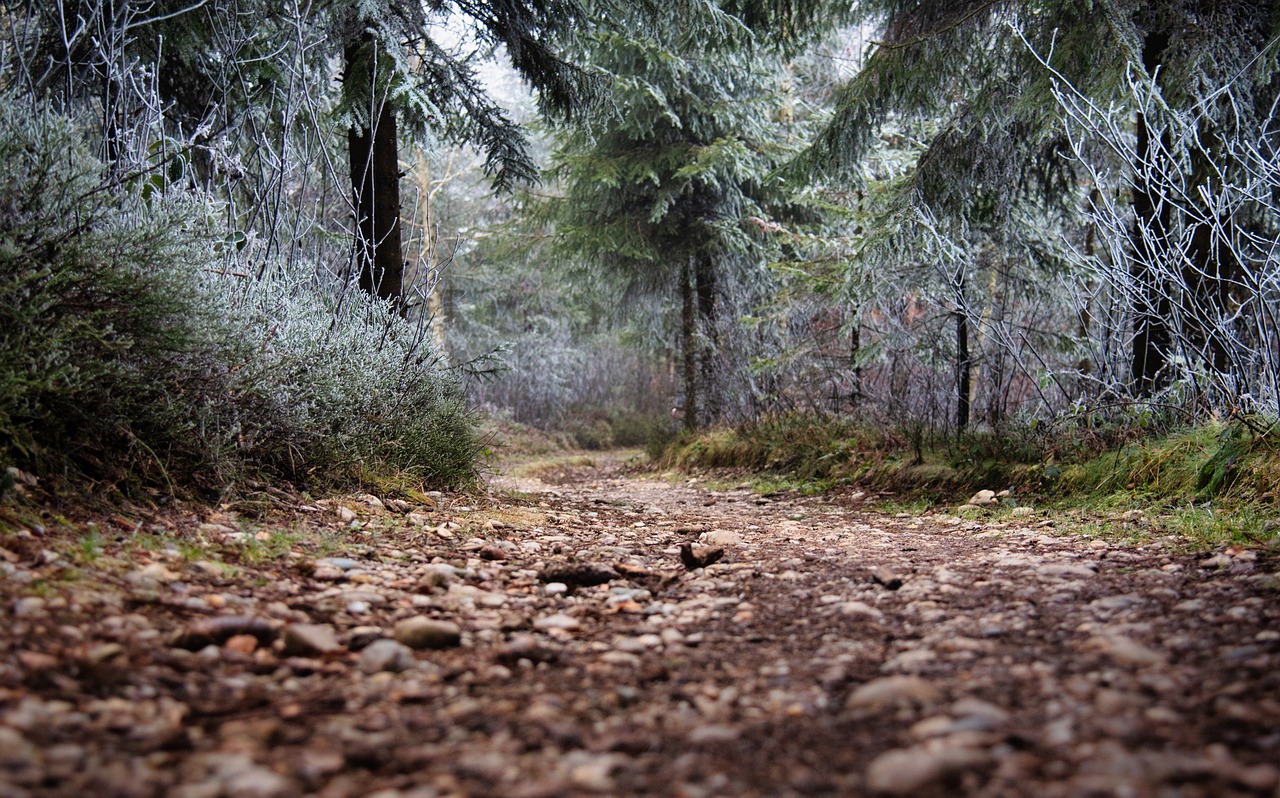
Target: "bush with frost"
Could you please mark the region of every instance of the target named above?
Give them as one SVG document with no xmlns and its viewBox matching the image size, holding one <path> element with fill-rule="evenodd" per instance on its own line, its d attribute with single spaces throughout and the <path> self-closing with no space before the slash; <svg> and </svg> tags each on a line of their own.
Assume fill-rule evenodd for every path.
<svg viewBox="0 0 1280 798">
<path fill-rule="evenodd" d="M 455 379 L 431 349 L 422 329 L 400 318 L 388 305 L 354 290 L 344 291 L 314 265 L 303 272 L 235 263 L 222 249 L 220 208 L 205 198 L 147 175 L 115 180 L 87 148 L 78 125 L 41 104 L 11 95 L 0 97 L 0 459 L 41 474 L 77 474 L 119 485 L 193 487 L 221 491 L 248 476 L 347 478 L 374 467 L 411 471 L 431 484 L 454 485 L 471 481 L 479 446 Z"/>
</svg>

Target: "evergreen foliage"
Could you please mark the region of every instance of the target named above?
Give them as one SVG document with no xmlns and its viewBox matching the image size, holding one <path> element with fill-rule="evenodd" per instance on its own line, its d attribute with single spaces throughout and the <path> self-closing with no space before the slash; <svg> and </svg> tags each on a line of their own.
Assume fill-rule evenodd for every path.
<svg viewBox="0 0 1280 798">
<path fill-rule="evenodd" d="M 1228 219 L 1192 192 L 1178 200 L 1167 187 L 1199 183 L 1213 195 L 1229 173 L 1252 168 L 1222 144 L 1265 141 L 1276 98 L 1275 7 L 1249 0 L 1211 5 L 1176 2 L 863 2 L 857 8 L 884 33 L 857 76 L 840 92 L 831 122 L 799 163 L 810 173 L 832 175 L 866 189 L 865 161 L 882 131 L 899 129 L 926 142 L 863 251 L 862 262 L 876 268 L 901 262 L 903 250 L 918 254 L 923 266 L 940 265 L 933 302 L 954 308 L 957 323 L 993 340 L 1013 371 L 1040 385 L 1039 396 L 1050 413 L 1083 396 L 1115 393 L 1144 396 L 1168 389 L 1209 401 L 1244 402 L 1257 382 L 1227 356 L 1227 341 L 1251 341 L 1247 326 L 1229 319 L 1254 280 L 1229 266 L 1243 253 L 1229 241 L 1241 219 L 1270 215 L 1262 203 Z M 986 252 L 1022 268 L 998 270 L 1029 287 L 1037 305 L 1072 290 L 1077 318 L 1050 313 L 1042 324 L 993 298 L 1010 294 L 987 291 L 975 307 L 971 287 L 989 282 Z M 1127 115 L 1139 132 L 1137 149 L 1125 145 L 1123 127 L 1093 124 L 1085 139 L 1070 140 L 1061 99 L 1064 93 L 1096 110 Z M 1172 153 L 1168 130 L 1194 130 L 1200 146 Z M 1099 263 L 1094 248 L 1102 230 L 1121 243 L 1106 263 Z M 1199 386 L 1184 392 L 1205 371 L 1225 389 L 1211 397 Z M 1263 277 L 1264 255 L 1244 270 Z M 1064 364 L 1074 353 L 1083 370 Z M 1196 244 L 1197 234 L 1221 243 Z M 967 391 L 959 377 L 962 410 Z M 1135 91 L 1134 75 L 1147 90 Z M 861 265 L 849 277 L 860 282 Z M 1119 205 L 1109 198 L 1126 191 Z"/>
<path fill-rule="evenodd" d="M 612 76 L 612 111 L 565 135 L 554 174 L 564 186 L 555 228 L 566 249 L 620 287 L 624 295 L 662 294 L 681 307 L 680 348 L 683 361 L 684 417 L 690 427 L 744 415 L 753 399 L 746 366 L 752 358 L 738 320 L 760 301 L 769 281 L 763 267 L 772 254 L 771 243 L 761 233 L 774 215 L 792 212 L 789 195 L 775 172 L 799 130 L 785 108 L 783 58 L 760 42 L 730 4 L 698 3 L 620 18 L 593 37 L 590 61 Z"/>
</svg>

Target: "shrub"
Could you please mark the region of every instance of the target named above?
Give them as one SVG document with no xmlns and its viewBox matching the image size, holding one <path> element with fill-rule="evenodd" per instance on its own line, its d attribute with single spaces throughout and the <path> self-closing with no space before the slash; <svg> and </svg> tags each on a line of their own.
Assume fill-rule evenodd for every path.
<svg viewBox="0 0 1280 798">
<path fill-rule="evenodd" d="M 42 475 L 77 474 L 124 485 L 153 485 L 179 479 L 187 486 L 221 491 L 249 474 L 346 480 L 371 468 L 404 470 L 441 487 L 473 481 L 479 443 L 457 382 L 426 343 L 424 330 L 400 318 L 389 305 L 352 289 L 345 293 L 313 266 L 303 274 L 270 267 L 259 280 L 254 269 L 227 263 L 218 250 L 221 208 L 199 196 L 176 191 L 133 191 L 103 183 L 104 168 L 84 147 L 75 123 L 34 102 L 0 95 L 0 458 Z"/>
</svg>

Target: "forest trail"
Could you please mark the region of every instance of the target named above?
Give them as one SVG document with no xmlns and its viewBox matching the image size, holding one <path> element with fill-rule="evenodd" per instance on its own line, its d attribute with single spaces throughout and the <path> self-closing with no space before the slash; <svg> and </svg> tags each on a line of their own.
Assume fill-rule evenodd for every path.
<svg viewBox="0 0 1280 798">
<path fill-rule="evenodd" d="M 875 513 L 853 496 L 765 496 L 629 475 L 608 461 L 531 470 L 540 477 L 495 476 L 489 505 L 442 498 L 434 509 L 361 498 L 299 507 L 290 525 L 256 526 L 233 516 L 152 523 L 156 546 L 101 530 L 101 550 L 69 567 L 76 551 L 57 548 L 56 533 L 6 535 L 0 596 L 11 615 L 0 655 L 0 795 L 280 798 L 287 796 L 684 796 L 1278 796 L 1280 785 L 1280 585 L 1274 561 L 1245 550 L 1190 556 L 1158 544 L 1131 546 L 1059 533 L 1046 515 L 999 521 Z M 697 541 L 725 551 L 718 563 L 688 571 L 680 546 Z M 204 540 L 204 550 L 164 542 Z"/>
</svg>

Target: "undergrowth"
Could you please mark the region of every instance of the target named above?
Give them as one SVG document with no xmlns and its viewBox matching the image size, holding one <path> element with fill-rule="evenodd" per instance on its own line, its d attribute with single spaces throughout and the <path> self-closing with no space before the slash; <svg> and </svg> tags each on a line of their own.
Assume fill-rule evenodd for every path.
<svg viewBox="0 0 1280 798">
<path fill-rule="evenodd" d="M 85 482 L 124 495 L 226 495 L 251 478 L 284 479 L 303 485 L 350 483 L 382 471 L 399 471 L 424 484 L 454 488 L 474 481 L 480 444 L 459 383 L 433 350 L 422 328 L 401 318 L 390 305 L 344 285 L 318 264 L 242 263 L 224 233 L 228 225 L 225 207 L 192 191 L 172 169 L 145 181 L 114 179 L 83 143 L 88 139 L 74 121 L 53 112 L 47 105 L 0 92 L 0 473 L 12 480 L 11 466 L 43 478 L 45 484 Z"/>
<path fill-rule="evenodd" d="M 1251 416 L 1196 425 L 1143 427 L 1120 422 L 1103 435 L 1092 420 L 1085 435 L 1068 422 L 1049 428 L 1029 424 L 973 434 L 931 447 L 914 447 L 909 437 L 848 420 L 792 415 L 767 419 L 737 428 L 719 428 L 677 438 L 654 457 L 656 467 L 694 471 L 723 470 L 739 480 L 749 476 L 758 489 L 778 490 L 782 485 L 806 494 L 844 485 L 893 493 L 895 502 L 957 506 L 977 489 L 1012 489 L 1020 499 L 1059 509 L 1081 508 L 1106 514 L 1134 508 L 1159 508 L 1164 531 L 1188 540 L 1257 543 L 1273 539 L 1280 508 L 1280 424 Z"/>
</svg>

